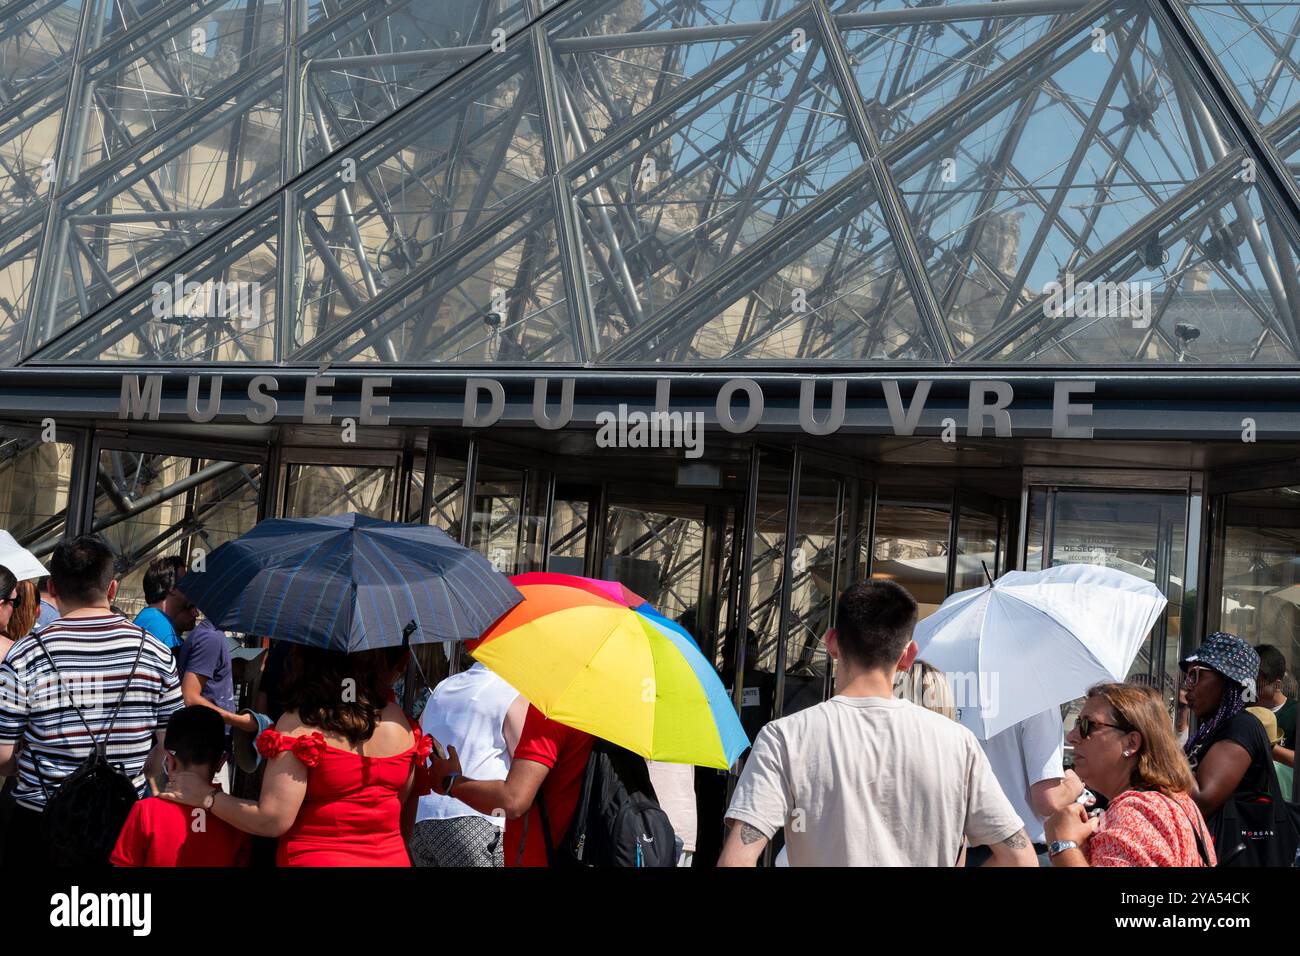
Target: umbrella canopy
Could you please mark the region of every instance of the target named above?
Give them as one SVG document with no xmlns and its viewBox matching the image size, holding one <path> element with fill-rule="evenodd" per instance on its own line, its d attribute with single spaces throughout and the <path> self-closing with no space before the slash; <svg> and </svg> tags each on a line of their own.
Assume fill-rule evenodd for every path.
<svg viewBox="0 0 1300 956">
<path fill-rule="evenodd" d="M 472 655 L 497 673 L 549 718 L 601 737 L 649 759 L 727 769 L 750 744 L 719 677 L 686 631 L 643 602 L 635 609 L 591 586 L 591 579 L 551 574 L 547 583 L 536 583 L 536 575 L 519 575 L 512 579 L 525 598 L 480 638 L 466 644 Z"/>
<path fill-rule="evenodd" d="M 237 540 L 225 543 L 208 555 L 203 570 L 191 570 L 176 586 L 220 628 L 340 651 L 355 652 L 403 644 L 408 623 L 416 623 L 411 642 L 447 641 L 476 637 L 523 599 L 521 593 L 481 555 L 464 547 L 435 527 L 394 523 L 351 514 L 307 519 L 275 519 L 263 521 Z"/>
<path fill-rule="evenodd" d="M 19 581 L 35 579 L 49 575 L 48 571 L 31 551 L 21 546 L 8 530 L 0 530 L 0 565 L 9 569 Z"/>
<path fill-rule="evenodd" d="M 914 636 L 920 650 L 919 657 L 945 672 L 953 689 L 961 722 L 984 740 L 1033 715 L 1084 695 L 1090 685 L 1105 681 L 1123 681 L 1142 643 L 1166 606 L 1166 599 L 1155 586 L 1117 569 L 1078 564 L 1056 566 L 1040 572 L 1007 572 L 993 584 L 951 595 L 936 612 L 917 625 Z"/>
</svg>

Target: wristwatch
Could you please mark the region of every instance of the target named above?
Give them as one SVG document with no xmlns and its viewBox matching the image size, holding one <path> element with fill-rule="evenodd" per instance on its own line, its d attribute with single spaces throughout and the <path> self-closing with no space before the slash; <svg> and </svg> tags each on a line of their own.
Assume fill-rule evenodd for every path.
<svg viewBox="0 0 1300 956">
<path fill-rule="evenodd" d="M 1074 841 L 1067 840 L 1063 841 L 1054 841 L 1049 844 L 1048 849 L 1048 853 L 1049 857 L 1054 857 L 1063 852 L 1070 849 L 1078 849 L 1078 844 Z"/>
<path fill-rule="evenodd" d="M 205 810 L 211 810 L 215 802 L 215 798 L 219 791 L 213 788 L 203 800 L 202 807 Z"/>
</svg>

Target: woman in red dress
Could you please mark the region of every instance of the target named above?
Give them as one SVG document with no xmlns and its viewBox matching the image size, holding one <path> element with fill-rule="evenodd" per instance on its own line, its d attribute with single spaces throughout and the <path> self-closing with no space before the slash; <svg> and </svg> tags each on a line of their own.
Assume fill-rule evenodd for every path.
<svg viewBox="0 0 1300 956">
<path fill-rule="evenodd" d="M 280 837 L 277 860 L 279 866 L 410 866 L 402 831 L 403 807 L 427 776 L 421 771 L 434 742 L 408 720 L 392 697 L 391 684 L 404 667 L 407 652 L 396 648 L 349 654 L 299 646 L 293 649 L 283 691 L 286 710 L 275 728 L 262 732 L 255 745 L 267 764 L 259 801 L 236 799 L 190 773 L 176 776 L 161 796 L 189 806 L 203 807 L 231 825 L 254 835 Z"/>
</svg>

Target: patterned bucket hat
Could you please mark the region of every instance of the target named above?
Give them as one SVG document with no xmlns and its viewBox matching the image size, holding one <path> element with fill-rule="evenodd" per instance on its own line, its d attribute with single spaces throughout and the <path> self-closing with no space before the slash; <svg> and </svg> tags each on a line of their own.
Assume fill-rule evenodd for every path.
<svg viewBox="0 0 1300 956">
<path fill-rule="evenodd" d="M 1248 691 L 1247 700 L 1254 699 L 1260 659 L 1255 649 L 1238 637 L 1224 632 L 1215 632 L 1207 637 L 1195 651 L 1180 661 L 1180 668 L 1184 671 L 1194 664 L 1210 667 L 1228 679 L 1240 685 Z"/>
</svg>

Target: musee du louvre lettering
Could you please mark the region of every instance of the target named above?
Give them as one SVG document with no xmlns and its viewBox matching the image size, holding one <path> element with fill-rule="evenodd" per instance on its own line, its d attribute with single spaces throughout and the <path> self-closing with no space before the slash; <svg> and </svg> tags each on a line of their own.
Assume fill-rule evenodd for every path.
<svg viewBox="0 0 1300 956">
<path fill-rule="evenodd" d="M 264 424 L 277 419 L 279 381 L 272 375 L 257 375 L 248 381 L 245 396 L 227 396 L 222 375 L 186 377 L 185 413 L 190 422 L 203 423 L 241 412 L 250 424 Z M 1012 437 L 1010 406 L 1015 395 L 1012 384 L 1000 381 L 971 381 L 964 425 L 966 436 L 982 437 L 987 421 L 997 437 Z M 765 403 L 763 388 L 751 378 L 731 378 L 721 383 L 713 409 L 718 427 L 735 435 L 751 431 L 764 419 Z M 843 379 L 830 379 L 828 408 L 818 409 L 816 399 L 817 380 L 812 377 L 799 378 L 799 427 L 810 435 L 832 435 L 845 423 L 847 384 Z M 1051 437 L 1058 438 L 1092 438 L 1091 405 L 1077 400 L 1091 395 L 1095 383 L 1061 381 L 1053 384 Z M 505 409 L 505 391 L 499 379 L 471 377 L 466 379 L 461 424 L 467 428 L 487 428 L 500 422 Z M 559 399 L 552 408 L 548 397 L 552 378 L 534 378 L 533 423 L 547 431 L 565 428 L 574 422 L 576 378 L 557 377 Z M 118 418 L 124 420 L 158 420 L 161 412 L 162 375 L 139 376 L 127 373 L 122 378 Z M 907 436 L 915 434 L 933 383 L 922 378 L 908 401 L 904 401 L 897 381 L 885 379 L 879 385 L 894 435 Z M 357 424 L 387 426 L 392 422 L 389 395 L 378 390 L 392 388 L 391 376 L 360 376 Z M 306 379 L 301 412 L 302 424 L 328 425 L 338 417 L 330 390 L 336 379 L 322 374 Z M 671 416 L 671 380 L 656 381 L 654 410 Z M 741 412 L 733 402 L 742 395 Z"/>
</svg>

